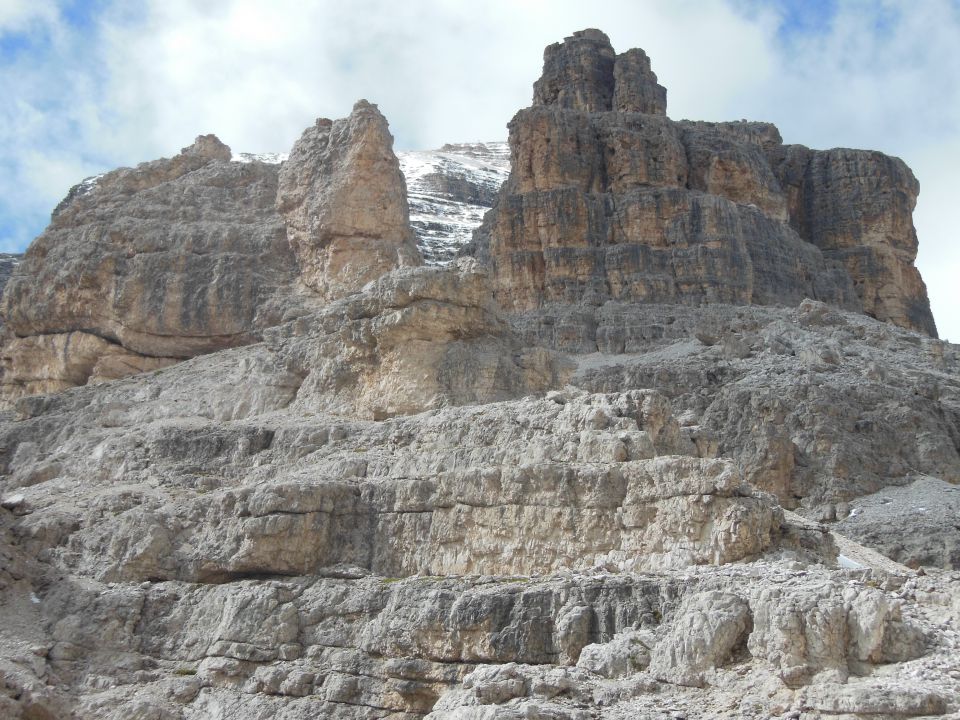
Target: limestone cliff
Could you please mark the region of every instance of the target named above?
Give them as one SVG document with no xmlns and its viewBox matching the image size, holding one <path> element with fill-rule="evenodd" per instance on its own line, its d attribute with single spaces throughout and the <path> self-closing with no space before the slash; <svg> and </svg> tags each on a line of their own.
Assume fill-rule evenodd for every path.
<svg viewBox="0 0 960 720">
<path fill-rule="evenodd" d="M 303 282 L 326 299 L 335 299 L 356 290 L 393 268 L 421 264 L 410 223 L 404 179 L 392 150 L 392 140 L 385 120 L 374 105 L 360 100 L 348 118 L 336 121 L 321 119 L 305 131 L 280 169 L 276 205 L 285 221 L 290 244 L 298 258 Z"/>
<path fill-rule="evenodd" d="M 1 400 L 52 391 L 154 369 L 204 353 L 257 341 L 262 331 L 354 290 L 395 267 L 420 263 L 410 226 L 404 185 L 385 120 L 373 105 L 360 100 L 348 118 L 335 121 L 321 119 L 303 134 L 283 166 L 258 161 L 233 162 L 230 149 L 212 135 L 202 136 L 175 157 L 117 170 L 78 185 L 55 210 L 49 228 L 34 241 L 7 283 L 0 309 L 10 335 L 2 350 Z"/>
<path fill-rule="evenodd" d="M 477 240 L 479 257 L 420 267 L 387 126 L 375 107 L 360 101 L 348 119 L 316 122 L 280 168 L 250 157 L 232 163 L 227 148 L 209 135 L 175 158 L 115 172 L 72 192 L 12 278 L 3 304 L 19 334 L 3 349 L 9 405 L 0 411 L 0 715 L 15 720 L 311 720 L 522 720 L 956 717 L 960 710 L 960 527 L 960 347 L 863 314 L 874 300 L 892 313 L 910 309 L 906 286 L 876 271 L 888 259 L 910 264 L 910 175 L 895 161 L 838 150 L 833 157 L 783 145 L 774 127 L 760 123 L 692 123 L 667 120 L 663 92 L 641 51 L 615 55 L 601 32 L 586 31 L 550 49 L 535 103 L 512 123 L 514 170 Z M 476 173 L 448 183 L 428 179 L 420 174 L 416 188 L 480 203 Z M 839 207 L 827 189 L 836 185 L 857 207 Z"/>
<path fill-rule="evenodd" d="M 691 304 L 722 302 L 740 304 L 795 305 L 807 297 L 936 336 L 924 285 L 914 266 L 916 237 L 911 218 L 918 187 L 903 162 L 871 152 L 840 150 L 820 152 L 784 145 L 776 128 L 769 124 L 676 122 L 666 118 L 666 91 L 657 83 L 646 54 L 636 49 L 616 56 L 605 34 L 587 29 L 545 50 L 543 76 L 535 83 L 533 107 L 520 111 L 509 124 L 512 170 L 495 207 L 476 234 L 474 252 L 492 266 L 497 300 L 509 312 L 523 312 L 556 303 L 598 305 L 610 300 Z"/>
</svg>

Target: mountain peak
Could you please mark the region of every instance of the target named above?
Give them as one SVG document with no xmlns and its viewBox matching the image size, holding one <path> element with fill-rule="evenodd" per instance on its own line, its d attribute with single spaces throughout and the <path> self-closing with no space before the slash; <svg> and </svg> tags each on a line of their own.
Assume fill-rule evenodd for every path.
<svg viewBox="0 0 960 720">
<path fill-rule="evenodd" d="M 561 43 L 552 44 L 545 49 L 543 74 L 535 84 L 533 104 L 559 107 L 590 112 L 619 111 L 666 115 L 666 89 L 658 84 L 647 55 L 643 50 L 633 49 L 619 55 L 614 50 L 607 35 L 595 28 L 576 32 Z"/>
</svg>

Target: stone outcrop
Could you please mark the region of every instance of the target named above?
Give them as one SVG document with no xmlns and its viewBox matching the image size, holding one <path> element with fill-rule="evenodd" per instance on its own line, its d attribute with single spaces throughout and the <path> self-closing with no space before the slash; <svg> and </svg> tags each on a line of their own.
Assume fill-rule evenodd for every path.
<svg viewBox="0 0 960 720">
<path fill-rule="evenodd" d="M 658 84 L 656 76 L 651 69 L 650 60 L 641 49 L 632 49 L 620 55 L 615 54 L 606 35 L 599 30 L 589 29 L 576 32 L 562 43 L 552 44 L 545 49 L 543 76 L 534 84 L 534 105 L 545 105 L 591 112 L 618 111 L 666 115 L 666 89 Z"/>
<path fill-rule="evenodd" d="M 0 292 L 1 294 L 7 282 L 22 259 L 22 255 L 0 253 Z"/>
<path fill-rule="evenodd" d="M 350 117 L 335 121 L 320 119 L 299 138 L 280 170 L 276 205 L 285 221 L 290 244 L 299 260 L 303 282 L 326 300 L 335 299 L 358 289 L 391 269 L 420 264 L 421 260 L 410 225 L 405 182 L 392 149 L 392 140 L 386 121 L 374 104 L 361 100 L 354 107 Z"/>
<path fill-rule="evenodd" d="M 50 227 L 35 240 L 8 282 L 1 306 L 8 336 L 2 352 L 2 398 L 11 399 L 157 368 L 179 359 L 257 341 L 263 330 L 357 289 L 391 269 L 420 262 L 409 223 L 404 185 L 385 120 L 373 105 L 360 100 L 348 118 L 335 121 L 321 119 L 303 135 L 282 167 L 261 161 L 233 162 L 230 149 L 212 135 L 202 136 L 175 157 L 120 169 L 77 185 L 54 212 Z"/>
<path fill-rule="evenodd" d="M 4 395 L 9 398 L 27 393 L 56 391 L 88 381 L 100 359 L 124 357 L 131 370 L 159 366 L 165 357 L 178 359 L 254 341 L 260 329 L 280 322 L 286 312 L 302 304 L 293 285 L 298 268 L 273 205 L 277 187 L 277 169 L 261 163 L 231 163 L 229 149 L 212 136 L 203 136 L 176 157 L 113 171 L 86 185 L 77 186 L 55 212 L 50 227 L 34 241 L 7 285 L 2 310 L 9 330 L 18 337 L 4 348 Z"/>
<path fill-rule="evenodd" d="M 936 328 L 930 309 L 925 286 L 914 264 L 918 243 L 912 217 L 920 185 L 903 161 L 876 152 L 846 149 L 814 151 L 801 146 L 772 148 L 770 160 L 788 199 L 791 225 L 806 239 L 820 247 L 826 257 L 841 262 L 853 280 L 865 312 L 873 317 L 936 337 Z"/>
<path fill-rule="evenodd" d="M 932 335 L 936 334 L 924 286 L 914 266 L 916 239 L 911 217 L 917 191 L 916 180 L 901 161 L 873 152 L 839 150 L 820 152 L 784 145 L 776 128 L 768 124 L 674 122 L 666 117 L 666 91 L 657 84 L 647 56 L 637 49 L 616 56 L 605 34 L 588 29 L 546 49 L 543 76 L 535 83 L 533 107 L 520 111 L 509 124 L 513 170 L 494 208 L 475 235 L 472 252 L 492 266 L 497 301 L 509 312 L 529 311 L 553 304 L 598 305 L 608 301 L 793 305 L 808 297 Z"/>
<path fill-rule="evenodd" d="M 504 400 L 558 386 L 572 370 L 572 364 L 549 350 L 523 347 L 496 311 L 484 271 L 468 259 L 447 268 L 415 268 L 389 273 L 359 292 L 293 323 L 270 330 L 265 335 L 289 370 L 303 378 L 294 406 L 305 412 L 323 411 L 376 419 L 405 415 L 448 406 Z"/>
<path fill-rule="evenodd" d="M 516 316 L 513 323 L 522 341 L 572 353 L 579 367 L 569 381 L 589 391 L 608 392 L 629 387 L 655 388 L 670 399 L 675 415 L 711 432 L 718 441 L 721 455 L 735 457 L 750 483 L 777 496 L 786 507 L 798 507 L 829 520 L 844 518 L 854 498 L 926 475 L 954 484 L 960 480 L 960 387 L 956 383 L 960 354 L 955 346 L 855 314 L 837 311 L 820 302 L 805 301 L 795 309 L 714 305 L 695 309 L 674 305 L 608 303 L 598 308 L 563 307 Z M 915 557 L 917 550 L 899 542 L 893 529 L 885 548 L 901 547 L 900 561 Z M 953 530 L 946 526 L 941 537 L 952 537 Z M 907 502 L 890 512 L 906 512 Z M 947 557 L 938 549 L 930 557 Z"/>
<path fill-rule="evenodd" d="M 0 551 L 5 554 L 0 601 L 13 623 L 3 628 L 4 709 L 16 713 L 178 717 L 229 710 L 235 716 L 458 718 L 475 711 L 498 717 L 589 717 L 604 705 L 626 717 L 678 706 L 690 717 L 713 717 L 731 703 L 774 716 L 807 706 L 872 708 L 952 708 L 960 697 L 948 688 L 960 640 L 938 628 L 960 610 L 951 606 L 949 575 L 907 579 L 908 570 L 850 571 L 832 568 L 837 549 L 822 527 L 792 524 L 768 496 L 745 485 L 736 463 L 717 456 L 717 436 L 673 411 L 668 395 L 646 389 L 593 393 L 570 387 L 549 395 L 491 402 L 484 372 L 466 371 L 463 360 L 489 351 L 446 354 L 445 346 L 472 338 L 437 334 L 422 345 L 452 364 L 419 363 L 423 377 L 367 362 L 359 338 L 389 353 L 392 333 L 422 332 L 425 311 L 442 318 L 451 297 L 476 306 L 476 340 L 496 331 L 490 294 L 476 295 L 483 274 L 470 261 L 452 268 L 414 268 L 391 273 L 357 293 L 269 332 L 263 343 L 212 353 L 150 374 L 17 403 L 21 419 L 1 425 Z M 394 387 L 421 385 L 450 394 L 421 413 L 389 417 L 370 405 Z M 324 366 L 347 368 L 350 354 L 358 358 L 353 376 L 338 384 Z M 871 672 L 883 663 L 884 686 L 871 693 Z M 512 360 L 522 348 L 502 340 L 501 355 Z M 499 391 L 522 396 L 531 388 L 509 383 Z M 472 397 L 458 395 L 464 382 L 478 383 Z"/>
<path fill-rule="evenodd" d="M 515 170 L 485 229 L 528 240 L 550 263 L 504 265 L 503 247 L 477 242 L 479 258 L 460 258 L 448 266 L 395 267 L 417 262 L 385 122 L 373 106 L 360 102 L 349 118 L 309 129 L 280 169 L 250 156 L 228 162 L 228 150 L 210 135 L 175 158 L 80 185 L 58 211 L 64 250 L 45 236 L 6 303 L 22 323 L 34 317 L 17 304 L 30 296 L 25 277 L 60 277 L 63 296 L 97 302 L 104 318 L 118 296 L 99 298 L 40 260 L 78 254 L 85 232 L 120 263 L 107 240 L 135 209 L 156 214 L 157 237 L 209 239 L 207 255 L 230 257 L 236 219 L 201 221 L 203 197 L 232 197 L 215 212 L 239 212 L 286 254 L 275 259 L 277 283 L 248 308 L 252 323 L 239 346 L 196 350 L 197 337 L 105 325 L 24 334 L 4 344 L 5 382 L 19 391 L 0 415 L 0 716 L 14 720 L 594 720 L 596 718 L 909 718 L 960 713 L 960 574 L 955 570 L 956 484 L 960 481 L 960 347 L 837 306 L 869 310 L 856 275 L 838 254 L 854 230 L 799 211 L 825 190 L 783 175 L 788 164 L 776 128 L 762 123 L 689 123 L 668 121 L 648 61 L 638 50 L 617 57 L 596 30 L 549 49 L 537 105 L 517 116 L 514 147 L 532 149 Z M 870 249 L 908 228 L 866 202 L 848 213 Z M 159 298 L 183 298 L 181 245 L 145 252 L 159 257 Z M 592 234 L 582 248 L 568 245 L 567 226 L 582 221 Z M 261 190 L 240 192 L 229 178 L 246 177 Z M 366 278 L 357 258 L 368 257 L 378 276 Z M 263 248 L 252 238 L 239 268 Z M 471 189 L 455 183 L 434 190 L 454 195 Z M 511 203 L 529 213 L 528 221 L 503 211 Z"/>
</svg>

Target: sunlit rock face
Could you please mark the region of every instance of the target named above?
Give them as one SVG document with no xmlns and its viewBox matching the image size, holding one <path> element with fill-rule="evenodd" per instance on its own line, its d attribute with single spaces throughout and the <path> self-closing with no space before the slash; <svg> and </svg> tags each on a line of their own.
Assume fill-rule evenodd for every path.
<svg viewBox="0 0 960 720">
<path fill-rule="evenodd" d="M 617 56 L 604 33 L 588 29 L 546 49 L 543 76 L 535 83 L 533 106 L 518 113 L 510 123 L 511 173 L 494 208 L 476 235 L 476 253 L 494 268 L 495 296 L 508 311 L 526 311 L 557 303 L 598 305 L 607 301 L 795 305 L 807 297 L 936 336 L 924 284 L 914 266 L 916 238 L 911 216 L 917 193 L 916 180 L 901 161 L 872 152 L 847 150 L 817 151 L 783 144 L 776 127 L 763 123 L 674 122 L 666 117 L 666 92 L 656 81 L 646 54 L 636 49 Z"/>
<path fill-rule="evenodd" d="M 385 119 L 373 105 L 360 100 L 349 117 L 335 121 L 321 119 L 302 136 L 288 156 L 233 154 L 213 135 L 202 136 L 175 157 L 120 169 L 78 184 L 55 210 L 50 226 L 32 245 L 7 280 L 2 306 L 8 338 L 2 356 L 2 397 L 8 400 L 149 370 L 204 353 L 256 342 L 264 330 L 352 292 L 396 267 L 421 264 L 410 225 L 404 184 Z"/>
<path fill-rule="evenodd" d="M 265 720 L 518 720 L 955 717 L 960 709 L 960 530 L 960 347 L 868 315 L 870 297 L 905 308 L 882 273 L 861 282 L 852 261 L 889 245 L 900 261 L 909 256 L 910 176 L 896 160 L 848 151 L 822 153 L 784 146 L 771 124 L 673 122 L 665 116 L 665 95 L 641 50 L 616 55 L 601 32 L 588 29 L 549 49 L 533 105 L 511 123 L 511 171 L 502 144 L 478 143 L 394 156 L 385 118 L 364 100 L 344 120 L 317 120 L 288 155 L 234 154 L 211 135 L 176 156 L 77 185 L 9 282 L 2 356 L 6 405 L 0 413 L 0 717 L 21 720 Z M 474 241 L 457 248 L 486 205 L 493 205 Z"/>
<path fill-rule="evenodd" d="M 299 260 L 301 281 L 326 300 L 333 300 L 358 290 L 368 282 L 395 268 L 422 264 L 410 225 L 405 183 L 396 158 L 386 120 L 374 105 L 359 100 L 348 118 L 335 121 L 320 119 L 303 133 L 280 168 L 277 195 L 277 207 L 286 225 L 289 242 Z"/>
</svg>

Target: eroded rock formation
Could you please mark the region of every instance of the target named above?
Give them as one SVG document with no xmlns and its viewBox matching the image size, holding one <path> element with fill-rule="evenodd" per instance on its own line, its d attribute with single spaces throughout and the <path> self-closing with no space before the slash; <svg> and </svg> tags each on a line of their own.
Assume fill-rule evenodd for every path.
<svg viewBox="0 0 960 720">
<path fill-rule="evenodd" d="M 924 285 L 915 268 L 916 238 L 911 216 L 918 190 L 915 178 L 901 161 L 872 152 L 848 150 L 813 151 L 797 146 L 784 146 L 776 128 L 768 124 L 674 122 L 666 117 L 666 95 L 641 50 L 616 55 L 604 33 L 588 29 L 546 49 L 543 77 L 535 83 L 533 107 L 520 111 L 509 124 L 513 168 L 496 206 L 476 235 L 474 252 L 494 267 L 495 296 L 506 310 L 520 313 L 552 304 L 600 304 L 609 300 L 698 304 L 713 302 L 794 305 L 808 297 L 936 336 Z"/>
<path fill-rule="evenodd" d="M 7 284 L 2 306 L 9 338 L 3 349 L 2 397 L 9 399 L 149 370 L 203 353 L 256 341 L 263 330 L 353 291 L 391 269 L 420 262 L 411 232 L 404 186 L 385 120 L 375 106 L 360 100 L 349 117 L 335 121 L 321 119 L 303 134 L 283 166 L 260 161 L 232 162 L 230 149 L 212 135 L 202 136 L 175 157 L 120 169 L 77 185 L 54 212 L 50 227 L 33 243 Z"/>
<path fill-rule="evenodd" d="M 326 299 L 336 299 L 361 288 L 364 284 L 397 267 L 422 264 L 410 225 L 405 182 L 392 149 L 392 139 L 385 120 L 375 106 L 365 101 L 359 101 L 348 118 L 335 121 L 320 119 L 303 133 L 280 168 L 277 206 L 286 223 L 289 242 L 299 260 L 303 282 Z"/>
<path fill-rule="evenodd" d="M 864 315 L 870 295 L 848 261 L 892 245 L 906 263 L 909 193 L 890 205 L 876 200 L 906 180 L 892 159 L 872 179 L 839 184 L 864 200 L 857 208 L 833 207 L 811 151 L 783 147 L 775 128 L 761 123 L 675 123 L 664 117 L 665 97 L 640 50 L 616 56 L 601 32 L 588 30 L 548 50 L 535 104 L 512 123 L 515 169 L 478 239 L 478 255 L 441 267 L 416 265 L 402 184 L 383 117 L 363 101 L 345 121 L 317 121 L 279 169 L 263 162 L 230 163 L 227 148 L 208 135 L 176 158 L 122 171 L 78 188 L 67 201 L 5 301 L 23 328 L 42 327 L 46 311 L 22 303 L 48 301 L 54 331 L 29 333 L 6 344 L 6 382 L 20 390 L 0 420 L 0 715 L 18 720 L 261 718 L 582 720 L 645 717 L 903 717 L 960 713 L 960 583 L 954 550 L 960 543 L 950 511 L 960 475 L 960 348 Z M 201 268 L 229 260 L 239 219 L 202 221 L 208 194 L 253 227 L 236 272 L 275 272 L 276 281 L 226 319 L 247 330 L 218 350 L 202 313 L 167 336 L 136 302 L 94 296 L 96 278 L 127 288 L 158 262 L 154 302 L 186 303 L 187 237 L 206 239 Z M 906 308 L 903 287 L 870 276 L 885 308 Z M 143 227 L 155 228 L 157 246 L 120 261 Z M 57 279 L 49 295 L 27 285 L 30 277 Z M 254 261 L 268 246 L 284 252 L 263 269 Z M 226 292 L 216 274 L 204 292 Z M 589 232 L 574 246 L 570 227 Z M 128 220 L 135 210 L 157 221 Z"/>
</svg>

